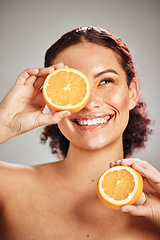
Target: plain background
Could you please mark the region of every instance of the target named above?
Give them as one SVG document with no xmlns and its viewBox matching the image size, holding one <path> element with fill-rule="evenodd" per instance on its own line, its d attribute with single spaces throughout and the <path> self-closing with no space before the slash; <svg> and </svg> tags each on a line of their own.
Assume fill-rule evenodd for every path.
<svg viewBox="0 0 160 240">
<path fill-rule="evenodd" d="M 133 155 L 135 157 L 139 157 L 147 161 L 160 170 L 160 108 L 159 104 L 160 100 L 160 67 L 159 63 L 160 49 L 160 0 L 110 0 L 79 0 L 55 1 L 29 0 L 25 1 L 21 0 L 0 0 L 0 36 L 1 41 L 0 48 L 0 64 L 1 68 L 0 101 L 13 85 L 18 75 L 25 69 L 29 67 L 43 67 L 45 51 L 64 33 L 76 27 L 93 25 L 104 28 L 115 35 L 120 37 L 128 46 L 135 61 L 141 81 L 140 92 L 147 104 L 149 113 L 155 123 L 152 127 L 155 133 L 150 136 L 145 149 Z M 57 160 L 55 156 L 51 154 L 48 144 L 44 145 L 40 144 L 39 135 L 43 129 L 39 128 L 23 135 L 10 140 L 0 146 L 0 160 L 9 162 L 18 163 L 25 165 L 33 165 Z"/>
</svg>

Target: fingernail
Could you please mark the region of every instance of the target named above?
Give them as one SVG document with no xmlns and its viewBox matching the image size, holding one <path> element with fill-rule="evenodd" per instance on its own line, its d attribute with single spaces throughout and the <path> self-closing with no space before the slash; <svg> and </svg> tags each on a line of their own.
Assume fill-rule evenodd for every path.
<svg viewBox="0 0 160 240">
<path fill-rule="evenodd" d="M 53 71 L 55 69 L 53 68 L 55 67 L 51 66 L 47 68 L 51 69 Z"/>
<path fill-rule="evenodd" d="M 113 167 L 115 165 L 114 162 L 111 162 L 110 165 L 110 167 Z"/>
<path fill-rule="evenodd" d="M 38 74 L 39 73 L 39 69 L 35 68 L 37 69 L 34 69 L 34 74 Z"/>
<path fill-rule="evenodd" d="M 72 114 L 68 111 L 67 113 L 66 111 L 63 115 L 63 117 L 66 117 L 71 115 Z"/>
<path fill-rule="evenodd" d="M 128 162 L 128 160 L 126 159 L 122 159 L 121 162 L 122 166 L 124 164 L 125 166 Z"/>
<path fill-rule="evenodd" d="M 127 162 L 127 159 L 122 159 L 123 162 Z"/>
<path fill-rule="evenodd" d="M 126 209 L 121 209 L 121 212 L 126 213 L 129 211 Z"/>
<path fill-rule="evenodd" d="M 128 210 L 123 210 L 122 213 L 128 213 Z"/>
</svg>

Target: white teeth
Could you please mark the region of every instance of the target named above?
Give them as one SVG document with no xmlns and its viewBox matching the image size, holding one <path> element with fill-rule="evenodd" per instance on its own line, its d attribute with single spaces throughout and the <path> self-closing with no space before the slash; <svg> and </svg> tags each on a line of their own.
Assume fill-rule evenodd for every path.
<svg viewBox="0 0 160 240">
<path fill-rule="evenodd" d="M 87 120 L 84 120 L 76 121 L 80 124 L 78 125 L 84 126 L 89 125 L 87 126 L 94 125 L 103 124 L 107 122 L 110 118 L 109 116 L 108 119 L 104 118 L 98 118 L 90 120 L 91 119 Z"/>
<path fill-rule="evenodd" d="M 87 121 L 84 120 L 84 125 L 87 125 Z M 83 125 L 83 122 L 82 123 Z"/>
<path fill-rule="evenodd" d="M 95 124 L 97 124 L 97 120 L 95 119 L 93 119 L 92 122 L 93 126 Z"/>
<path fill-rule="evenodd" d="M 99 119 L 101 118 L 97 119 L 97 123 L 100 124 L 101 123 L 101 119 Z"/>
</svg>

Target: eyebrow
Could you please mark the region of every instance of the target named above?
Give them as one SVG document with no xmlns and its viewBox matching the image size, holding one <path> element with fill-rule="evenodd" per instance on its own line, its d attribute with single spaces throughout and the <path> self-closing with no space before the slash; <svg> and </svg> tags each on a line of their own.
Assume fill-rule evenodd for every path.
<svg viewBox="0 0 160 240">
<path fill-rule="evenodd" d="M 103 71 L 98 73 L 98 74 L 95 75 L 95 78 L 97 78 L 106 73 L 113 73 L 119 76 L 118 72 L 112 69 L 107 69 Z"/>
</svg>

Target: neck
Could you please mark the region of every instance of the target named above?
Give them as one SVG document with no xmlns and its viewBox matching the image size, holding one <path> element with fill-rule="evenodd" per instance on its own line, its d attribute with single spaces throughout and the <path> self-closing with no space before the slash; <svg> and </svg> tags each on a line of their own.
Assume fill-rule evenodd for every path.
<svg viewBox="0 0 160 240">
<path fill-rule="evenodd" d="M 90 178 L 90 181 L 97 181 L 101 174 L 109 168 L 109 163 L 123 158 L 123 144 L 121 139 L 116 141 L 110 146 L 105 147 L 97 150 L 91 150 L 81 149 L 74 145 L 74 144 L 70 143 L 70 145 L 66 159 L 63 161 L 64 167 L 65 170 L 69 171 L 69 177 L 72 177 L 72 175 L 78 179 L 83 179 L 83 182 L 86 178 L 86 180 Z"/>
</svg>

